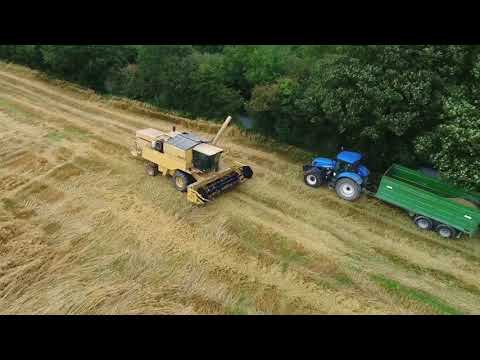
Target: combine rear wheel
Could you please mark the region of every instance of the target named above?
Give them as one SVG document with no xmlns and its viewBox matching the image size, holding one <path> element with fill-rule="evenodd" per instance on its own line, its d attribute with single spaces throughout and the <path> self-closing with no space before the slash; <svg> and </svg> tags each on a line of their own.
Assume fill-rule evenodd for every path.
<svg viewBox="0 0 480 360">
<path fill-rule="evenodd" d="M 158 175 L 159 174 L 159 170 L 157 165 L 152 163 L 147 163 L 145 167 L 146 172 L 148 175 L 153 177 Z"/>
<path fill-rule="evenodd" d="M 188 187 L 191 183 L 191 182 L 188 176 L 184 173 L 180 171 L 177 171 L 173 177 L 172 179 L 175 187 L 177 191 L 184 192 L 186 192 Z"/>
</svg>

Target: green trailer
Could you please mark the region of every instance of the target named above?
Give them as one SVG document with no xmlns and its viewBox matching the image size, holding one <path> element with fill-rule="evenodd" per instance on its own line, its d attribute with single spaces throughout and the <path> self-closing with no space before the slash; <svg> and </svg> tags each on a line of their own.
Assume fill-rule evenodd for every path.
<svg viewBox="0 0 480 360">
<path fill-rule="evenodd" d="M 430 177 L 416 171 L 397 165 L 393 165 L 382 178 L 378 190 L 374 196 L 381 200 L 406 210 L 420 229 L 425 230 L 434 230 L 441 236 L 445 238 L 453 238 L 460 237 L 462 233 L 473 236 L 479 232 L 480 222 L 480 194 L 465 191 L 448 184 L 436 178 Z"/>
</svg>

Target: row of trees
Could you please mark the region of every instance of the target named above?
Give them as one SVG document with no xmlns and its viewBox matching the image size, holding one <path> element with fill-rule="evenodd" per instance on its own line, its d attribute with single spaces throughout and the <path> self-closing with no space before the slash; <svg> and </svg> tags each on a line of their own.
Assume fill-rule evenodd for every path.
<svg viewBox="0 0 480 360">
<path fill-rule="evenodd" d="M 284 142 L 331 155 L 339 144 L 365 152 L 369 167 L 382 172 L 394 161 L 409 166 L 429 164 L 440 170 L 442 174 L 460 185 L 480 190 L 480 46 L 430 46 L 426 45 L 404 46 L 317 46 L 175 45 L 22 45 L 1 45 L 0 58 L 40 69 L 53 75 L 103 92 L 149 102 L 162 108 L 181 112 L 189 116 L 221 120 L 227 114 L 248 113 L 255 121 L 254 131 Z"/>
</svg>

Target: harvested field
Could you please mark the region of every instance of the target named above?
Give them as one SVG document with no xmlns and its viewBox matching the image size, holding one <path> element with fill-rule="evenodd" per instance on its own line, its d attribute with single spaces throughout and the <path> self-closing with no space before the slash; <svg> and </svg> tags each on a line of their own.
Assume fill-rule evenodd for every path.
<svg viewBox="0 0 480 360">
<path fill-rule="evenodd" d="M 206 207 L 197 207 L 188 203 L 184 194 L 175 192 L 169 180 L 145 176 L 142 162 L 131 157 L 129 152 L 136 129 L 150 127 L 167 130 L 175 123 L 208 137 L 218 129 L 217 125 L 177 118 L 128 101 L 102 99 L 90 92 L 50 81 L 28 69 L 0 63 L 0 314 L 480 314 L 480 238 L 447 242 L 430 233 L 420 233 L 403 212 L 371 198 L 363 198 L 356 204 L 345 203 L 327 189 L 309 189 L 302 182 L 301 163 L 281 152 L 267 150 L 233 127 L 219 144 L 226 149 L 226 161 L 237 160 L 251 164 L 257 176 Z"/>
</svg>

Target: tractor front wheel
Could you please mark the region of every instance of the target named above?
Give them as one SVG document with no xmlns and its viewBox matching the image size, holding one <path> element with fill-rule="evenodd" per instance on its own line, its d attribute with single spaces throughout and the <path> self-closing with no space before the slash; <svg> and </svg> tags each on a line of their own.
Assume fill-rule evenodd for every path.
<svg viewBox="0 0 480 360">
<path fill-rule="evenodd" d="M 337 181 L 335 188 L 338 196 L 342 199 L 348 201 L 352 202 L 358 200 L 361 195 L 362 190 L 360 185 L 354 181 L 348 178 L 344 178 Z"/>
<path fill-rule="evenodd" d="M 320 187 L 322 184 L 322 180 L 321 173 L 317 171 L 313 172 L 309 172 L 304 175 L 304 180 L 306 185 L 311 187 L 316 188 Z"/>
</svg>

